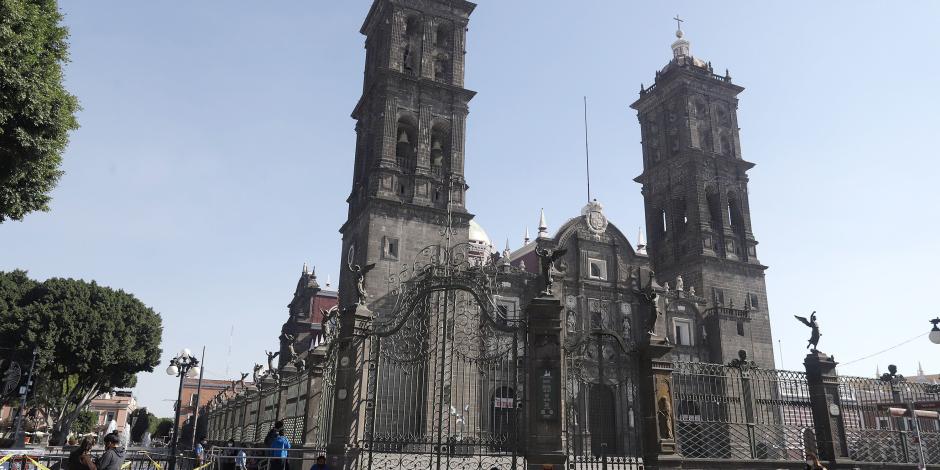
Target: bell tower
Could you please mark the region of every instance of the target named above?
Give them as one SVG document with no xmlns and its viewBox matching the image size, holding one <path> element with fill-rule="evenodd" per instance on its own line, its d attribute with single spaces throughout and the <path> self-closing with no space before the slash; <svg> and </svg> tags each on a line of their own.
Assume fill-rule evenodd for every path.
<svg viewBox="0 0 940 470">
<path fill-rule="evenodd" d="M 375 263 L 365 280 L 370 305 L 375 304 L 389 291 L 388 278 L 425 246 L 441 242 L 446 227 L 455 228 L 450 233 L 451 243 L 466 241 L 470 215 L 465 208 L 464 149 L 468 103 L 475 93 L 464 88 L 465 35 L 469 17 L 476 5 L 463 0 L 375 0 L 360 31 L 365 37 L 366 60 L 362 95 L 352 114 L 357 135 L 352 189 L 348 199 L 348 219 L 341 228 L 343 245 L 340 287 L 340 303 L 347 306 L 356 301 L 355 281 L 346 268 L 348 262 L 364 266 Z"/>
<path fill-rule="evenodd" d="M 641 86 L 640 98 L 630 106 L 637 111 L 642 135 L 643 173 L 634 180 L 643 185 L 649 254 L 658 281 L 671 283 L 679 276 L 709 303 L 702 322 L 702 343 L 709 349 L 712 362 L 729 363 L 742 349 L 762 367 L 773 367 L 773 354 L 763 266 L 757 259 L 757 242 L 752 231 L 748 193 L 748 171 L 755 165 L 742 159 L 737 118 L 738 95 L 744 88 L 732 82 L 729 72 L 715 75 L 711 63 L 692 57 L 690 45 L 680 28 L 673 46 L 673 58 L 656 76 L 654 84 L 647 88 Z"/>
</svg>

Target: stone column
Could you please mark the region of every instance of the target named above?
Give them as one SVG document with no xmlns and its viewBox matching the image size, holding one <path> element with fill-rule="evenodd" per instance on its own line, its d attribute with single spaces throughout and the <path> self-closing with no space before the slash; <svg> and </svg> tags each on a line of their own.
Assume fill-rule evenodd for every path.
<svg viewBox="0 0 940 470">
<path fill-rule="evenodd" d="M 637 313 L 645 325 L 652 325 L 652 329 L 638 345 L 640 355 L 638 392 L 641 403 L 644 437 L 642 442 L 644 463 L 645 467 L 653 469 L 666 468 L 681 468 L 681 460 L 677 453 L 673 396 L 673 368 L 672 345 L 666 338 L 665 312 L 667 299 L 662 295 L 663 291 L 654 280 L 652 271 L 645 270 L 639 273 L 639 285 L 648 286 L 639 292 L 640 299 L 649 299 L 641 302 Z"/>
<path fill-rule="evenodd" d="M 367 396 L 370 351 L 368 337 L 372 326 L 373 314 L 365 305 L 357 304 L 343 309 L 340 321 L 338 361 L 336 372 L 336 388 L 333 403 L 334 410 L 330 430 L 330 441 L 327 447 L 328 463 L 331 468 L 342 469 L 355 461 L 359 454 L 358 439 L 365 433 L 365 418 L 367 410 L 372 409 L 371 397 Z M 347 454 L 347 444 L 351 448 Z"/>
<path fill-rule="evenodd" d="M 531 301 L 527 308 L 529 349 L 527 361 L 526 408 L 528 426 L 525 431 L 527 438 L 526 454 L 528 470 L 542 470 L 548 468 L 559 470 L 564 469 L 565 457 L 561 436 L 562 432 L 561 367 L 562 361 L 560 344 L 562 321 L 561 315 L 562 307 L 561 302 L 553 296 L 541 296 Z"/>
<path fill-rule="evenodd" d="M 324 385 L 323 376 L 326 357 L 326 348 L 322 346 L 309 352 L 307 358 L 309 369 L 307 395 L 305 407 L 305 424 L 303 432 L 303 446 L 308 447 L 316 447 L 322 445 L 320 427 L 328 423 L 320 423 L 321 409 L 331 403 L 324 403 Z"/>
<path fill-rule="evenodd" d="M 815 431 L 818 455 L 821 461 L 827 462 L 830 469 L 843 468 L 852 468 L 844 465 L 849 458 L 844 424 L 841 411 L 841 400 L 839 394 L 839 380 L 836 371 L 837 362 L 823 352 L 815 351 L 807 355 L 804 362 L 807 374 L 807 379 Z"/>
</svg>

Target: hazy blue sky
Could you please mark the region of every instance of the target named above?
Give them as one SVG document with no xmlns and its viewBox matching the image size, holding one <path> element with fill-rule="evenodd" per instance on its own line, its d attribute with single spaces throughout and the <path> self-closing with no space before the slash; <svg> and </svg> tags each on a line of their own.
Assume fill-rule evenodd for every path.
<svg viewBox="0 0 940 470">
<path fill-rule="evenodd" d="M 593 189 L 610 219 L 633 239 L 643 220 L 640 186 L 632 181 L 642 167 L 638 125 L 629 105 L 669 57 L 678 12 L 694 53 L 747 88 L 740 96 L 739 119 L 744 157 L 758 165 L 750 173 L 750 203 L 760 259 L 766 266 L 774 338 L 782 341 L 783 367 L 800 370 L 807 334 L 791 316 L 817 310 L 823 333 L 821 348 L 846 363 L 930 330 L 927 321 L 940 313 L 931 293 L 940 288 L 937 202 L 938 146 L 940 2 L 810 1 L 480 1 L 468 32 L 467 87 L 480 92 L 472 102 L 467 135 L 468 206 L 498 245 L 519 246 L 526 224 L 534 231 L 541 206 L 553 230 L 584 205 L 582 95 L 589 96 Z M 136 393 L 143 405 L 169 416 L 177 385 L 163 373 L 168 358 L 182 347 L 206 347 L 207 376 L 217 378 L 247 370 L 273 347 L 304 261 L 316 265 L 321 281 L 336 279 L 340 257 L 338 229 L 345 218 L 353 157 L 354 123 L 349 116 L 360 94 L 364 52 L 359 30 L 370 0 L 143 2 L 62 0 L 72 44 L 66 83 L 84 107 L 63 164 L 66 173 L 53 195 L 52 211 L 0 226 L 0 270 L 23 268 L 39 279 L 56 276 L 90 279 L 132 292 L 164 316 L 164 355 L 155 374 L 142 376 Z M 868 375 L 892 362 L 912 376 L 920 359 L 928 372 L 940 372 L 940 347 L 923 338 L 887 353 L 840 368 L 843 374 Z M 229 330 L 234 325 L 233 347 L 229 358 Z M 527 182 L 549 185 L 550 192 Z"/>
</svg>

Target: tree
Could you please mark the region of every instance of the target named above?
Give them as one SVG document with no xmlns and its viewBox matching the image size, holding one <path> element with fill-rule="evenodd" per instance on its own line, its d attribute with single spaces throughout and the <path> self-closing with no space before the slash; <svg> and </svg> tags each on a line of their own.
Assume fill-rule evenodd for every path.
<svg viewBox="0 0 940 470">
<path fill-rule="evenodd" d="M 20 220 L 29 212 L 48 210 L 49 195 L 62 173 L 60 169 L 62 154 L 68 142 L 68 132 L 78 127 L 75 112 L 79 109 L 78 100 L 64 89 L 62 65 L 68 61 L 67 29 L 61 25 L 62 18 L 55 0 L 0 0 L 0 223 L 7 219 Z"/>
<path fill-rule="evenodd" d="M 71 430 L 79 434 L 85 434 L 94 431 L 99 419 L 99 415 L 97 412 L 89 410 L 86 410 L 79 412 L 74 421 Z"/>
<path fill-rule="evenodd" d="M 133 421 L 133 425 L 131 429 L 131 442 L 141 442 L 143 436 L 150 428 L 152 421 L 156 419 L 154 414 L 148 412 L 146 406 L 135 410 L 131 415 Z"/>
<path fill-rule="evenodd" d="M 27 358 L 35 347 L 38 351 L 33 391 L 30 404 L 46 417 L 51 428 L 53 444 L 63 443 L 72 423 L 93 398 L 103 393 L 134 386 L 137 372 L 151 371 L 159 362 L 162 327 L 159 315 L 130 294 L 80 280 L 55 278 L 39 283 L 28 280 L 22 272 L 0 273 L 0 297 L 25 290 L 20 298 L 6 304 L 6 309 L 0 309 L 0 343 L 12 348 L 21 359 Z"/>
<path fill-rule="evenodd" d="M 173 426 L 173 419 L 169 418 L 159 418 L 155 423 L 151 434 L 153 438 L 160 437 L 167 437 L 170 433 Z"/>
</svg>

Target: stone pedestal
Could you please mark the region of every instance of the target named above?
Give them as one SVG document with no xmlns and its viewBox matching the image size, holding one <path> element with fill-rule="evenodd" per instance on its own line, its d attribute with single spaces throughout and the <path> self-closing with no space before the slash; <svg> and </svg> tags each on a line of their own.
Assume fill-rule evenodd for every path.
<svg viewBox="0 0 940 470">
<path fill-rule="evenodd" d="M 649 468 L 659 468 L 658 466 L 676 458 L 677 446 L 676 447 L 672 375 L 673 370 L 672 345 L 663 337 L 653 333 L 647 341 L 640 345 L 640 370 L 639 397 L 643 401 L 644 439 L 643 445 L 645 465 Z"/>
<path fill-rule="evenodd" d="M 815 351 L 807 355 L 804 362 L 807 374 L 807 379 L 815 429 L 817 450 L 820 460 L 829 463 L 828 468 L 847 468 L 838 464 L 846 462 L 849 458 L 839 392 L 839 380 L 836 371 L 837 362 L 823 352 Z"/>
<path fill-rule="evenodd" d="M 340 317 L 340 332 L 338 340 L 338 361 L 336 371 L 336 387 L 333 402 L 333 417 L 330 429 L 330 440 L 327 446 L 327 460 L 330 468 L 343 469 L 355 457 L 347 454 L 358 452 L 358 440 L 364 431 L 365 414 L 371 403 L 367 394 L 369 358 L 369 342 L 367 336 L 371 330 L 373 314 L 365 305 L 356 304 L 344 308 Z"/>
<path fill-rule="evenodd" d="M 560 344 L 562 320 L 561 316 L 562 308 L 561 302 L 553 296 L 542 296 L 533 300 L 527 307 L 529 350 L 527 364 L 527 378 L 526 395 L 528 428 L 526 432 L 528 470 L 554 469 L 560 470 L 564 467 L 565 457 L 561 436 L 562 430 L 562 392 L 561 373 L 562 357 Z"/>
</svg>

